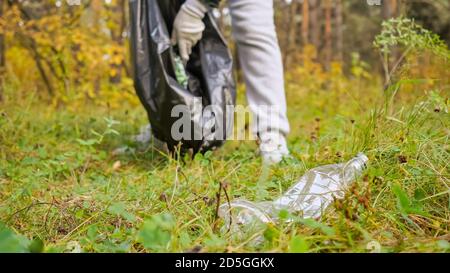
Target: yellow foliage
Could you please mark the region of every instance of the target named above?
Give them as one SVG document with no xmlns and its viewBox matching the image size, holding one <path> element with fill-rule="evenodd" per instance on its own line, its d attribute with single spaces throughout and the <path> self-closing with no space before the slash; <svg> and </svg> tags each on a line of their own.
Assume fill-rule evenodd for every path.
<svg viewBox="0 0 450 273">
<path fill-rule="evenodd" d="M 37 91 L 40 96 L 48 98 L 52 105 L 57 106 L 64 104 L 76 110 L 80 103 L 92 102 L 96 104 L 107 104 L 111 107 L 118 107 L 125 101 L 132 103 L 139 103 L 134 93 L 132 80 L 127 78 L 126 67 L 125 68 L 128 52 L 126 44 L 123 40 L 114 40 L 108 32 L 119 30 L 118 23 L 113 13 L 108 14 L 108 8 L 118 5 L 118 1 L 113 1 L 100 10 L 106 19 L 106 26 L 86 24 L 79 19 L 89 15 L 83 7 L 72 7 L 70 12 L 49 11 L 44 15 L 31 19 L 24 19 L 16 4 L 7 9 L 0 20 L 0 32 L 4 34 L 7 42 L 7 64 L 8 78 L 16 80 L 23 89 L 29 91 Z M 47 77 L 49 84 L 45 82 L 43 76 Z M 109 81 L 114 77 L 114 85 Z M 46 89 L 53 92 L 47 94 Z M 38 70 L 39 64 L 43 71 Z M 50 84 L 52 91 L 47 85 Z"/>
<path fill-rule="evenodd" d="M 300 61 L 299 65 L 287 72 L 287 80 L 290 82 L 298 82 L 300 88 L 307 90 L 321 90 L 325 88 L 331 88 L 337 91 L 341 91 L 345 89 L 348 80 L 345 75 L 343 69 L 343 64 L 340 62 L 331 62 L 329 71 L 325 69 L 322 64 L 316 61 L 318 54 L 316 48 L 312 45 L 306 45 L 303 49 L 299 57 Z"/>
</svg>

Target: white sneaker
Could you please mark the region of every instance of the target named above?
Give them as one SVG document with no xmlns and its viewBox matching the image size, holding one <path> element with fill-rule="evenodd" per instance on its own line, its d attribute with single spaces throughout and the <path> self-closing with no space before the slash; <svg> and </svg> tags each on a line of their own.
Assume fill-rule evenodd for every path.
<svg viewBox="0 0 450 273">
<path fill-rule="evenodd" d="M 139 134 L 134 136 L 133 139 L 134 141 L 143 146 L 148 146 L 151 144 L 152 138 L 152 132 L 151 125 L 147 125 L 140 128 L 140 132 Z"/>
<path fill-rule="evenodd" d="M 268 132 L 260 136 L 260 153 L 263 159 L 264 164 L 273 165 L 280 163 L 284 158 L 289 157 L 290 154 L 287 145 L 286 138 L 281 134 L 277 132 Z"/>
<path fill-rule="evenodd" d="M 143 152 L 151 148 L 152 148 L 163 153 L 169 154 L 169 151 L 166 143 L 159 140 L 153 136 L 152 132 L 151 125 L 147 125 L 140 128 L 139 134 L 132 136 L 130 140 L 136 143 L 137 145 L 136 149 L 126 146 L 115 149 L 112 153 L 115 156 L 128 154 L 129 153 L 133 153 L 137 150 Z"/>
<path fill-rule="evenodd" d="M 160 140 L 153 136 L 152 131 L 151 125 L 149 123 L 149 125 L 141 127 L 140 132 L 139 134 L 134 136 L 133 139 L 135 142 L 139 144 L 141 148 L 145 148 L 145 149 L 151 146 L 155 149 L 161 152 L 165 153 L 169 153 L 169 151 L 166 143 Z"/>
</svg>

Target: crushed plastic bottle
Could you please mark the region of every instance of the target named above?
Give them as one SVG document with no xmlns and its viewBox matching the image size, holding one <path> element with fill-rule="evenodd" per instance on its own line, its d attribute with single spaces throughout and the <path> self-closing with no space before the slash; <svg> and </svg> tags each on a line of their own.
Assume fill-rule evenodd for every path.
<svg viewBox="0 0 450 273">
<path fill-rule="evenodd" d="M 219 208 L 219 216 L 223 218 L 226 224 L 227 228 L 247 226 L 252 226 L 252 229 L 256 228 L 262 224 L 273 223 L 277 223 L 281 211 L 287 211 L 293 215 L 297 215 L 304 218 L 319 219 L 334 200 L 344 198 L 345 192 L 354 181 L 360 176 L 366 168 L 369 158 L 360 152 L 356 157 L 345 163 L 322 166 L 310 170 L 294 185 L 289 189 L 279 198 L 271 202 L 265 202 L 255 203 L 244 200 L 236 200 L 229 203 L 222 204 Z"/>
<path fill-rule="evenodd" d="M 185 88 L 187 88 L 188 84 L 188 76 L 186 71 L 185 66 L 180 56 L 176 54 L 173 55 L 175 55 L 174 57 L 175 75 L 178 83 Z"/>
</svg>

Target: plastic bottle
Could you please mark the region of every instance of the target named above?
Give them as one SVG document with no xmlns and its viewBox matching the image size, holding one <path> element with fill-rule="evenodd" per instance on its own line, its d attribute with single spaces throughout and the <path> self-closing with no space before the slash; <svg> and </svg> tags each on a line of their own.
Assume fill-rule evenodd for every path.
<svg viewBox="0 0 450 273">
<path fill-rule="evenodd" d="M 280 211 L 285 210 L 294 215 L 298 215 L 304 218 L 311 218 L 316 219 L 320 218 L 327 207 L 336 199 L 340 199 L 344 198 L 345 192 L 354 181 L 361 175 L 367 166 L 368 159 L 366 155 L 360 153 L 356 157 L 345 163 L 322 166 L 310 170 L 301 177 L 299 181 L 289 189 L 279 198 L 271 202 L 265 202 L 255 203 L 244 200 L 236 200 L 229 203 L 222 204 L 219 209 L 219 214 L 225 221 L 228 228 L 231 225 L 238 226 L 259 225 L 262 223 L 277 223 Z"/>
<path fill-rule="evenodd" d="M 174 53 L 174 57 L 173 57 L 175 73 L 176 78 L 178 83 L 185 88 L 189 87 L 188 86 L 188 76 L 185 67 L 185 65 L 182 60 L 180 56 Z"/>
</svg>

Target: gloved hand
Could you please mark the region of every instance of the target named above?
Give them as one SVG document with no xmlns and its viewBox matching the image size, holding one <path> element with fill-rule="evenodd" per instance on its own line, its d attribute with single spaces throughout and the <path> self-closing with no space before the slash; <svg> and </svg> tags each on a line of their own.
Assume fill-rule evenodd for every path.
<svg viewBox="0 0 450 273">
<path fill-rule="evenodd" d="M 180 10 L 175 19 L 173 31 L 172 36 L 172 44 L 174 45 L 178 44 L 179 52 L 182 59 L 185 64 L 189 59 L 190 54 L 192 53 L 192 49 L 198 42 L 202 38 L 202 34 L 205 29 L 205 25 L 202 21 L 207 11 L 207 7 L 199 0 L 187 0 L 182 6 Z"/>
</svg>

